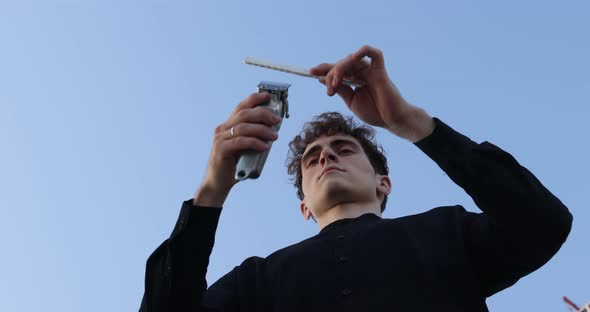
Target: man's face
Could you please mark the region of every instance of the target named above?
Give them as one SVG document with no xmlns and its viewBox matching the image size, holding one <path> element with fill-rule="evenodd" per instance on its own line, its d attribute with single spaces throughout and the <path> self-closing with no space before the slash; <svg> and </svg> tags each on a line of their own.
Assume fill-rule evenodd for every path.
<svg viewBox="0 0 590 312">
<path fill-rule="evenodd" d="M 306 214 L 305 208 L 316 217 L 335 205 L 347 202 L 366 202 L 375 201 L 379 206 L 378 187 L 382 182 L 382 175 L 376 174 L 370 162 L 358 140 L 348 135 L 337 134 L 332 136 L 322 136 L 307 146 L 302 158 L 302 186 L 304 197 L 302 204 L 302 213 Z"/>
</svg>

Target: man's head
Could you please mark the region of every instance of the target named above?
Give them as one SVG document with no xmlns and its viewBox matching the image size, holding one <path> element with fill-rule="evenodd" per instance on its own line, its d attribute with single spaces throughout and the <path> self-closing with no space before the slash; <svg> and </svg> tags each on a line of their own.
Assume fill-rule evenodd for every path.
<svg viewBox="0 0 590 312">
<path fill-rule="evenodd" d="M 289 143 L 288 173 L 293 176 L 294 185 L 297 189 L 297 196 L 302 202 L 302 213 L 306 207 L 310 214 L 317 215 L 321 214 L 334 205 L 350 202 L 374 202 L 379 205 L 381 213 L 385 209 L 390 186 L 387 162 L 383 149 L 373 141 L 375 133 L 373 129 L 367 126 L 360 126 L 350 117 L 344 117 L 338 112 L 328 112 L 315 117 L 312 121 L 305 124 L 303 130 Z"/>
</svg>

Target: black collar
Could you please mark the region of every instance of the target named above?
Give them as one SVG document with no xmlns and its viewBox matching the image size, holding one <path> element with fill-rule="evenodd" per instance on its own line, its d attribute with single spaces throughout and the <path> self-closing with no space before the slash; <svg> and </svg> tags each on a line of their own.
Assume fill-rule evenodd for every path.
<svg viewBox="0 0 590 312">
<path fill-rule="evenodd" d="M 367 213 L 355 218 L 346 218 L 337 220 L 325 226 L 319 233 L 320 234 L 328 233 L 342 228 L 343 227 L 350 224 L 360 224 L 373 222 L 381 219 L 382 218 L 372 213 Z"/>
</svg>

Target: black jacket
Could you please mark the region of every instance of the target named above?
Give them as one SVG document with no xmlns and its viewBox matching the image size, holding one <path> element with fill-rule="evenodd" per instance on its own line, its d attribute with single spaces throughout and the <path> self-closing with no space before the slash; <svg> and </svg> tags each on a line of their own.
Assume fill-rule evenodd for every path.
<svg viewBox="0 0 590 312">
<path fill-rule="evenodd" d="M 514 284 L 518 279 L 539 268 L 553 256 L 564 242 L 571 228 L 572 218 L 566 207 L 508 153 L 487 142 L 477 144 L 435 118 L 436 127 L 433 133 L 415 144 L 445 171 L 450 178 L 470 195 L 483 213 L 470 213 L 460 206 L 439 207 L 421 214 L 394 219 L 383 219 L 373 214 L 366 214 L 354 219 L 338 220 L 323 228 L 320 233 L 299 243 L 277 251 L 265 258 L 253 257 L 247 259 L 208 288 L 205 277 L 221 208 L 192 206 L 192 201 L 185 201 L 171 237 L 159 246 L 147 260 L 145 290 L 140 310 L 145 312 L 166 311 L 487 311 L 485 298 Z"/>
</svg>

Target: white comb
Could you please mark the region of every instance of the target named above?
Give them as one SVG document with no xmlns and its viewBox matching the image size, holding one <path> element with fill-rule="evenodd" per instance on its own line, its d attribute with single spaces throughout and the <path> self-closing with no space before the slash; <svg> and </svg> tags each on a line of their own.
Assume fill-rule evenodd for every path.
<svg viewBox="0 0 590 312">
<path fill-rule="evenodd" d="M 284 72 L 301 76 L 324 80 L 326 76 L 318 76 L 310 74 L 309 70 L 303 68 L 287 65 L 273 63 L 266 61 L 249 57 L 247 57 L 244 61 L 245 64 L 257 66 L 270 69 Z M 365 84 L 358 83 L 343 79 L 342 83 L 355 87 L 361 87 Z"/>
</svg>

